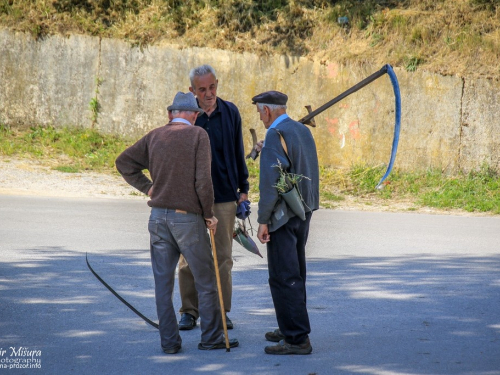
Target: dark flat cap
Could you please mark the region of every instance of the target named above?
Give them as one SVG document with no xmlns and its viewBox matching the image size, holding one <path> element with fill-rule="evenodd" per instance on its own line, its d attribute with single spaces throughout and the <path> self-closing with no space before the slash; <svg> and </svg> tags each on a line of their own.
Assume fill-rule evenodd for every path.
<svg viewBox="0 0 500 375">
<path fill-rule="evenodd" d="M 253 97 L 252 100 L 252 104 L 260 103 L 269 104 L 282 105 L 286 105 L 288 99 L 287 95 L 277 91 L 269 91 L 262 93 Z"/>
<path fill-rule="evenodd" d="M 187 111 L 200 112 L 200 114 L 204 114 L 204 110 L 198 107 L 198 104 L 194 95 L 190 92 L 185 93 L 179 92 L 175 95 L 172 105 L 168 106 L 167 109 L 169 111 L 177 110 L 182 111 Z"/>
</svg>

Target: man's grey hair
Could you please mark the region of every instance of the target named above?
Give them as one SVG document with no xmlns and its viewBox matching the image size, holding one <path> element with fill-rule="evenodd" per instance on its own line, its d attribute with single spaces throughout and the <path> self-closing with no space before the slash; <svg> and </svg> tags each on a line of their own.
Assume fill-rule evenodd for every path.
<svg viewBox="0 0 500 375">
<path fill-rule="evenodd" d="M 285 109 L 288 107 L 285 105 L 269 104 L 263 103 L 257 102 L 259 103 L 256 103 L 259 110 L 260 111 L 262 111 L 266 105 L 271 111 L 273 111 L 279 109 Z"/>
<path fill-rule="evenodd" d="M 171 112 L 173 116 L 178 116 L 179 114 L 184 112 L 192 114 L 193 113 L 197 113 L 194 111 L 186 111 L 176 110 L 172 110 Z"/>
<path fill-rule="evenodd" d="M 214 69 L 214 68 L 207 64 L 205 64 L 198 67 L 194 68 L 190 71 L 189 76 L 192 88 L 194 86 L 193 82 L 195 77 L 197 77 L 205 75 L 210 73 L 215 77 L 213 78 L 217 79 L 216 73 Z"/>
</svg>

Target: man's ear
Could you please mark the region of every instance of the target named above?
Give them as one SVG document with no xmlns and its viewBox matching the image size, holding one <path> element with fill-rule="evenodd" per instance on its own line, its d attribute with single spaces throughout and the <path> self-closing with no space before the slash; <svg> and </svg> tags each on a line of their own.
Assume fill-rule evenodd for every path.
<svg viewBox="0 0 500 375">
<path fill-rule="evenodd" d="M 190 92 L 194 94 L 195 94 L 195 92 L 193 88 L 193 87 L 190 86 L 189 89 Z"/>
<path fill-rule="evenodd" d="M 172 111 L 168 111 L 168 115 L 169 121 L 173 120 L 174 116 L 173 118 Z"/>
<path fill-rule="evenodd" d="M 193 112 L 192 116 L 187 120 L 190 121 L 192 125 L 194 125 L 199 114 L 199 112 Z"/>
</svg>

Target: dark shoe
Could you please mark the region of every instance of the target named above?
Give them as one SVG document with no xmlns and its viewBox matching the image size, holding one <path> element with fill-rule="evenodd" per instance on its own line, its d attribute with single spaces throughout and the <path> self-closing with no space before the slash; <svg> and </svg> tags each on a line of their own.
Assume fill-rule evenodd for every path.
<svg viewBox="0 0 500 375">
<path fill-rule="evenodd" d="M 198 349 L 201 350 L 208 350 L 221 349 L 225 349 L 226 345 L 225 340 L 219 343 L 213 344 L 205 344 L 199 343 L 198 345 Z M 231 339 L 230 338 L 229 343 L 230 348 L 238 347 L 239 343 L 237 339 Z"/>
<path fill-rule="evenodd" d="M 181 344 L 178 344 L 170 348 L 164 348 L 162 345 L 162 349 L 164 353 L 169 354 L 176 354 L 181 348 Z"/>
<path fill-rule="evenodd" d="M 272 332 L 267 332 L 265 335 L 265 337 L 267 341 L 276 342 L 280 342 L 280 341 L 285 339 L 285 337 L 278 328 Z"/>
<path fill-rule="evenodd" d="M 306 355 L 312 353 L 312 347 L 308 338 L 303 344 L 297 345 L 288 344 L 285 340 L 281 340 L 277 345 L 271 346 L 265 346 L 265 353 L 269 354 L 280 355 L 295 354 L 302 355 Z"/>
<path fill-rule="evenodd" d="M 183 313 L 179 322 L 179 330 L 189 330 L 193 329 L 197 325 L 195 317 L 188 313 Z"/>
<path fill-rule="evenodd" d="M 228 330 L 233 329 L 233 325 L 232 321 L 228 318 L 227 313 L 226 315 L 226 325 Z"/>
</svg>

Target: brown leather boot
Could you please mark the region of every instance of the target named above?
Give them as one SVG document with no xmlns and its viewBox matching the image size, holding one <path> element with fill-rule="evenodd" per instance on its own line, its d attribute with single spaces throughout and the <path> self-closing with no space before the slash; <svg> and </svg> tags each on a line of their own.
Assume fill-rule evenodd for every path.
<svg viewBox="0 0 500 375">
<path fill-rule="evenodd" d="M 268 341 L 275 342 L 279 342 L 284 339 L 285 339 L 285 337 L 281 332 L 279 329 L 277 329 L 271 332 L 267 332 L 265 335 L 266 340 Z"/>
<path fill-rule="evenodd" d="M 280 355 L 294 354 L 303 355 L 310 354 L 313 350 L 308 337 L 302 344 L 296 345 L 289 344 L 285 340 L 281 340 L 277 345 L 271 346 L 265 346 L 265 353 L 269 354 Z"/>
</svg>

